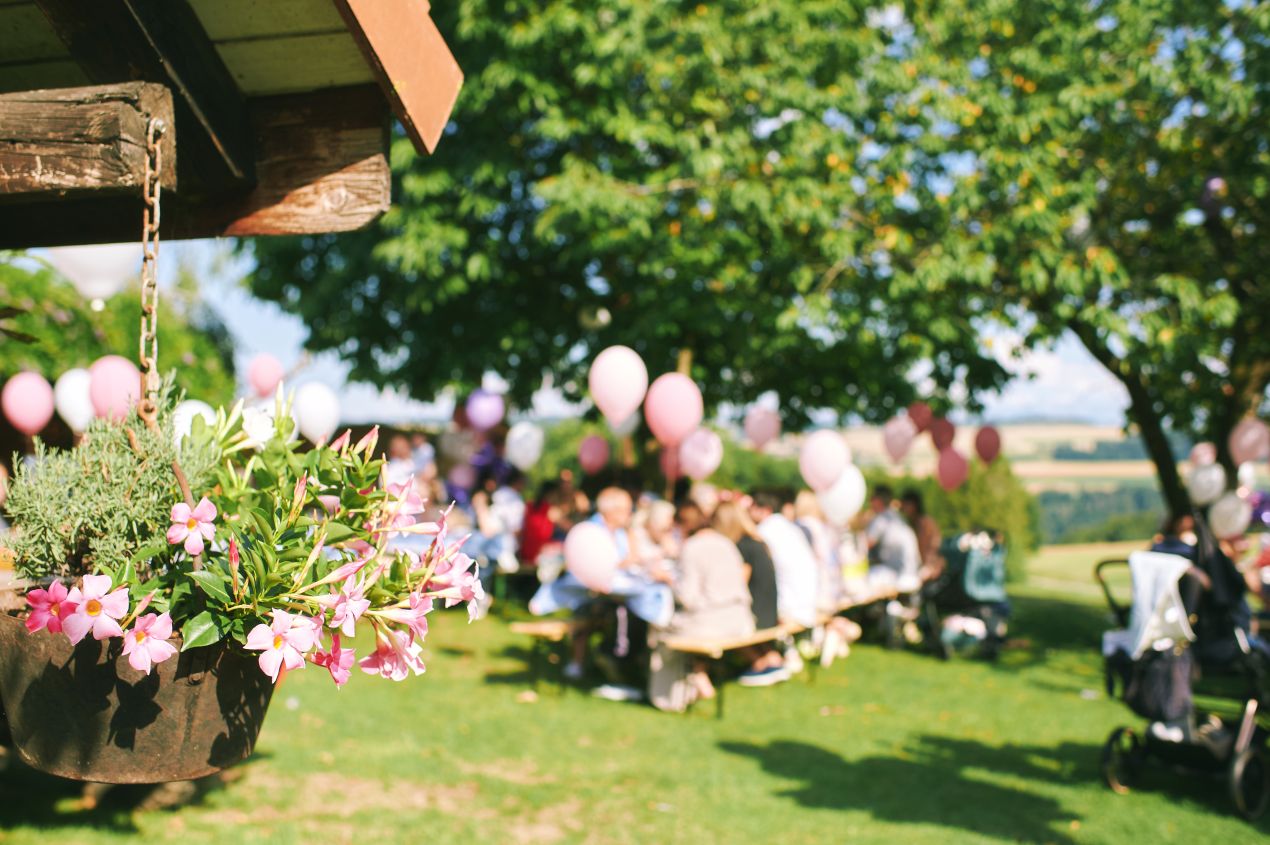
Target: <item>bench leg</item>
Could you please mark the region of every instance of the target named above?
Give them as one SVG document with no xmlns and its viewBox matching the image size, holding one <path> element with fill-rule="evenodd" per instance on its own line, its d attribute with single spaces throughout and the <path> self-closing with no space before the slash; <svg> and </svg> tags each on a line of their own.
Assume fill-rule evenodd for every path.
<svg viewBox="0 0 1270 845">
<path fill-rule="evenodd" d="M 722 720 L 724 712 L 724 696 L 725 682 L 723 667 L 723 661 L 719 659 L 709 661 L 709 675 L 715 690 L 716 710 L 716 719 Z"/>
</svg>

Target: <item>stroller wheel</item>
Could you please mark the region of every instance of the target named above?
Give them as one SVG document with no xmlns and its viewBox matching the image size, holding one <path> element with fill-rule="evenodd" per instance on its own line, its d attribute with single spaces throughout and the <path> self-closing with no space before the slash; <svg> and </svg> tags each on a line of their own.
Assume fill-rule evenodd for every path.
<svg viewBox="0 0 1270 845">
<path fill-rule="evenodd" d="M 1240 816 L 1249 821 L 1258 820 L 1270 804 L 1270 766 L 1265 753 L 1257 748 L 1248 748 L 1234 756 L 1230 764 L 1228 785 L 1232 799 Z"/>
<path fill-rule="evenodd" d="M 1140 739 L 1131 729 L 1122 727 L 1114 730 L 1103 747 L 1101 769 L 1104 781 L 1110 789 L 1119 794 L 1127 793 L 1139 775 L 1145 752 Z"/>
</svg>

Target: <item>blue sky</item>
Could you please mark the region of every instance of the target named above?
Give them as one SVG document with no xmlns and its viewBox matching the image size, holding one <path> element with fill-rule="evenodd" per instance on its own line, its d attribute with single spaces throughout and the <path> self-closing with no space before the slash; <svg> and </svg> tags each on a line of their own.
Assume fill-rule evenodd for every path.
<svg viewBox="0 0 1270 845">
<path fill-rule="evenodd" d="M 1092 359 L 1075 338 L 1067 335 L 1054 349 L 1027 353 L 1017 360 L 1008 355 L 1014 341 L 1007 334 L 993 337 L 993 350 L 1016 377 L 1000 395 L 985 397 L 984 421 L 999 423 L 1027 420 L 1077 421 L 1100 425 L 1122 425 L 1128 398 L 1120 384 Z M 265 352 L 276 356 L 288 370 L 301 363 L 306 332 L 302 322 L 271 303 L 261 302 L 248 294 L 240 281 L 250 266 L 244 261 L 216 261 L 223 248 L 212 241 L 172 242 L 164 245 L 165 279 L 173 276 L 178 261 L 192 267 L 200 280 L 205 301 L 220 315 L 237 340 L 236 364 L 241 374 L 255 355 Z M 333 353 L 315 356 L 295 375 L 294 384 L 318 380 L 338 390 L 346 423 L 373 421 L 397 422 L 448 417 L 453 399 L 441 396 L 437 401 L 417 401 L 400 394 L 346 381 L 346 369 Z M 557 416 L 569 413 L 570 407 L 551 391 L 541 391 L 534 404 L 539 415 Z M 497 389 L 497 378 L 492 375 L 487 387 Z"/>
</svg>

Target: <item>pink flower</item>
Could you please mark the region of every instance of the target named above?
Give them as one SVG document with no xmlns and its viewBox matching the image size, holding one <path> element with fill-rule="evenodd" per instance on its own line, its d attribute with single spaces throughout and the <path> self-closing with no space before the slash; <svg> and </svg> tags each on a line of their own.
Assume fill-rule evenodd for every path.
<svg viewBox="0 0 1270 845">
<path fill-rule="evenodd" d="M 431 597 L 424 596 L 417 592 L 410 594 L 408 608 L 393 607 L 380 612 L 380 616 L 391 621 L 404 625 L 409 629 L 412 641 L 416 639 L 423 640 L 428 634 L 428 624 L 426 616 L 433 608 L 433 601 Z"/>
<path fill-rule="evenodd" d="M 339 631 L 332 634 L 332 644 L 329 651 L 316 651 L 312 657 L 312 662 L 318 665 L 328 669 L 337 687 L 342 687 L 349 679 L 351 675 L 351 668 L 355 660 L 355 650 L 351 648 L 341 648 L 341 641 Z"/>
<path fill-rule="evenodd" d="M 213 521 L 217 518 L 217 508 L 204 496 L 193 510 L 183 502 L 173 506 L 171 513 L 172 524 L 167 533 L 167 539 L 170 544 L 184 543 L 185 551 L 193 557 L 202 554 L 206 540 L 210 541 L 214 535 Z"/>
<path fill-rule="evenodd" d="M 317 600 L 322 606 L 332 611 L 331 627 L 340 629 L 342 633 L 350 638 L 354 636 L 356 623 L 370 606 L 370 601 L 364 598 L 364 583 L 353 584 L 353 579 L 349 578 L 339 592 L 333 592 Z"/>
<path fill-rule="evenodd" d="M 345 432 L 329 444 L 329 448 L 337 452 L 342 451 L 348 447 L 351 437 L 351 429 L 346 429 Z"/>
<path fill-rule="evenodd" d="M 378 632 L 376 651 L 358 662 L 359 667 L 367 674 L 377 674 L 382 677 L 397 681 L 404 680 L 412 671 L 416 675 L 422 674 L 427 670 L 420 657 L 421 647 L 403 632 L 389 631 Z"/>
<path fill-rule="evenodd" d="M 166 612 L 160 615 L 148 614 L 138 617 L 133 628 L 124 635 L 123 654 L 129 657 L 129 663 L 134 669 L 150 674 L 153 665 L 164 661 L 177 653 L 176 647 L 167 641 L 172 635 L 172 623 L 170 615 Z"/>
<path fill-rule="evenodd" d="M 375 425 L 359 440 L 352 450 L 355 455 L 364 452 L 369 456 L 374 450 L 378 440 L 379 434 L 379 426 Z"/>
<path fill-rule="evenodd" d="M 77 644 L 91 631 L 95 639 L 101 640 L 111 637 L 123 636 L 123 631 L 117 621 L 128 613 L 129 601 L 127 587 L 122 587 L 108 593 L 113 583 L 108 575 L 85 575 L 83 579 L 83 589 L 73 588 L 68 592 L 67 603 L 74 605 L 74 612 L 62 616 L 62 629 L 73 644 Z"/>
<path fill-rule="evenodd" d="M 67 588 L 59 582 L 53 581 L 47 590 L 38 588 L 30 591 L 26 596 L 26 600 L 31 609 L 25 623 L 28 631 L 33 632 L 46 628 L 54 634 L 62 631 L 63 616 L 74 612 L 76 606 L 67 600 L 68 594 Z"/>
<path fill-rule="evenodd" d="M 318 639 L 321 622 L 317 620 L 275 609 L 271 611 L 272 621 L 269 625 L 259 624 L 249 632 L 245 647 L 249 650 L 262 650 L 258 663 L 262 671 L 276 682 L 282 665 L 289 669 L 298 669 L 304 666 L 304 654 L 314 647 Z"/>
</svg>

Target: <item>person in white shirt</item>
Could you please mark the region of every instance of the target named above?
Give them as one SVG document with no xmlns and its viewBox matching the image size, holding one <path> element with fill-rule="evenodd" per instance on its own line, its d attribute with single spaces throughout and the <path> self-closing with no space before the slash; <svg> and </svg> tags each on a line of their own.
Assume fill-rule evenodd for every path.
<svg viewBox="0 0 1270 845">
<path fill-rule="evenodd" d="M 921 562 L 917 537 L 901 513 L 893 507 L 894 494 L 889 486 L 880 485 L 875 488 L 870 503 L 871 518 L 865 530 L 869 551 L 870 579 L 880 574 L 901 584 L 916 583 Z M 885 570 L 878 574 L 874 570 Z"/>
<path fill-rule="evenodd" d="M 819 565 L 803 530 L 780 513 L 783 501 L 772 493 L 758 493 L 754 498 L 750 513 L 760 535 L 770 552 L 776 573 L 778 616 L 782 622 L 790 622 L 806 627 L 814 627 L 817 617 L 817 598 L 819 582 Z"/>
</svg>

